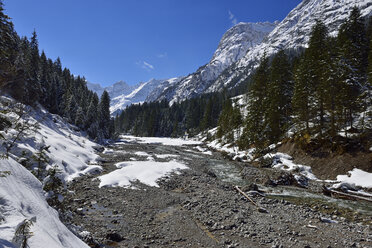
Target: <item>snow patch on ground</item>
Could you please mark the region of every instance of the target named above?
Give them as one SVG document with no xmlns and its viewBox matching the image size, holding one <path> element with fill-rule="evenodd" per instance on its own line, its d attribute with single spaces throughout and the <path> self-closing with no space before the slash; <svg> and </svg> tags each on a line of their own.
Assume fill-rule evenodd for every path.
<svg viewBox="0 0 372 248">
<path fill-rule="evenodd" d="M 109 186 L 114 187 L 131 187 L 131 182 L 138 181 L 147 185 L 155 187 L 159 187 L 156 181 L 161 178 L 168 175 L 173 172 L 177 173 L 179 170 L 188 169 L 186 165 L 173 160 L 168 162 L 142 161 L 133 161 L 117 163 L 116 165 L 119 169 L 105 175 L 98 177 L 100 181 L 99 187 Z"/>
<path fill-rule="evenodd" d="M 169 138 L 149 137 L 137 137 L 128 135 L 124 135 L 120 137 L 122 141 L 119 141 L 118 144 L 121 144 L 130 141 L 145 144 L 160 144 L 168 146 L 174 146 L 193 145 L 199 145 L 203 143 L 200 141 L 190 140 L 178 138 Z"/>
<path fill-rule="evenodd" d="M 372 173 L 369 173 L 364 171 L 360 169 L 354 168 L 353 170 L 348 172 L 348 175 L 338 175 L 337 177 L 337 181 L 341 182 L 338 184 L 333 185 L 334 188 L 336 188 L 342 184 L 347 183 L 353 186 L 357 186 L 365 188 L 372 188 Z"/>
<path fill-rule="evenodd" d="M 4 218 L 3 222 L 0 219 L 0 247 L 16 247 L 11 242 L 15 232 L 17 225 L 26 219 L 31 219 L 35 220 L 31 228 L 33 235 L 28 242 L 29 247 L 51 247 L 55 248 L 74 247 L 89 247 L 79 239 L 60 222 L 57 211 L 52 208 L 47 204 L 41 184 L 28 170 L 11 158 L 7 160 L 0 160 L 0 170 L 11 172 L 5 177 L 0 177 L 0 197 L 1 201 L 0 208 L 0 217 Z"/>
<path fill-rule="evenodd" d="M 292 161 L 293 159 L 290 155 L 283 153 L 279 153 L 279 152 L 274 154 L 270 153 L 266 154 L 263 158 L 265 159 L 269 159 L 269 158 L 273 159 L 273 162 L 272 167 L 275 168 L 287 171 L 293 172 L 297 172 L 302 175 L 309 179 L 313 180 L 317 180 L 316 176 L 313 174 L 310 166 L 300 165 L 301 164 L 296 164 Z"/>
<path fill-rule="evenodd" d="M 138 156 L 144 156 L 148 157 L 151 156 L 151 155 L 147 153 L 142 151 L 138 151 L 138 152 L 133 153 Z"/>
<path fill-rule="evenodd" d="M 109 148 L 104 148 L 104 151 L 101 153 L 106 154 L 113 154 L 114 152 L 114 150 Z"/>
<path fill-rule="evenodd" d="M 172 154 L 156 154 L 155 156 L 158 158 L 162 159 L 171 158 L 178 158 L 179 156 L 180 155 Z"/>
</svg>

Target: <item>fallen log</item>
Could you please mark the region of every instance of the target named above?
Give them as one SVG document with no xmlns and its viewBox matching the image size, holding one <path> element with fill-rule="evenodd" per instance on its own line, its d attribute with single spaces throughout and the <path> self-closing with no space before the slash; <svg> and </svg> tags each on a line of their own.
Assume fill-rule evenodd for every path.
<svg viewBox="0 0 372 248">
<path fill-rule="evenodd" d="M 244 192 L 237 186 L 235 186 L 235 189 L 246 198 L 256 207 L 259 212 L 264 213 L 268 213 L 268 211 L 264 208 L 261 207 L 255 202 Z"/>
<path fill-rule="evenodd" d="M 372 203 L 372 199 L 367 197 L 362 196 L 359 194 L 347 193 L 334 190 L 331 189 L 325 186 L 323 186 L 323 194 L 336 198 L 349 200 L 356 201 L 366 201 Z"/>
</svg>

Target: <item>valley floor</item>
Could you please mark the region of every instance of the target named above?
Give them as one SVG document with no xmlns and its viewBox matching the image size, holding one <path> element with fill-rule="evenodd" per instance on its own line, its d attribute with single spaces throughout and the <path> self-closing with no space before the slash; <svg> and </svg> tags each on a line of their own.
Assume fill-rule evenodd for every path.
<svg viewBox="0 0 372 248">
<path fill-rule="evenodd" d="M 372 247 L 372 231 L 371 222 L 372 210 L 356 212 L 339 206 L 345 206 L 346 200 L 340 204 L 319 194 L 320 183 L 311 183 L 309 190 L 291 187 L 273 188 L 262 186 L 268 177 L 273 178 L 280 172 L 270 169 L 260 169 L 238 162 L 225 160 L 219 153 L 201 153 L 196 145 L 178 146 L 171 146 L 158 143 L 144 144 L 133 140 L 120 142 L 101 153 L 103 160 L 103 172 L 99 175 L 87 175 L 74 179 L 68 186 L 70 193 L 65 200 L 65 223 L 80 234 L 81 238 L 92 247 Z M 165 177 L 156 183 L 160 187 L 151 187 L 138 181 L 133 183 L 128 187 L 99 187 L 101 182 L 98 178 L 118 169 L 116 164 L 125 161 L 150 161 L 163 162 L 176 161 L 190 168 Z M 282 195 L 273 193 L 261 196 L 252 190 L 252 183 L 256 183 L 269 192 L 282 192 Z M 250 202 L 233 187 L 238 184 L 258 205 L 260 210 Z M 306 199 L 282 196 L 287 192 L 299 192 L 299 195 L 312 195 L 315 197 Z"/>
</svg>

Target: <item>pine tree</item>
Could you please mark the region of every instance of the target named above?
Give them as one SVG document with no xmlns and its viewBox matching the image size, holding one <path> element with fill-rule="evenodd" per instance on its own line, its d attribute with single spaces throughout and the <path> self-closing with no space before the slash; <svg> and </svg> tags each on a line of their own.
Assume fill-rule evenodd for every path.
<svg viewBox="0 0 372 248">
<path fill-rule="evenodd" d="M 32 157 L 37 163 L 37 166 L 36 177 L 40 179 L 42 178 L 46 165 L 47 164 L 49 163 L 49 159 L 46 153 L 46 152 L 50 152 L 49 151 L 50 146 L 41 145 L 38 150 Z"/>
<path fill-rule="evenodd" d="M 254 144 L 258 147 L 264 146 L 265 140 L 263 136 L 264 131 L 265 127 L 265 111 L 267 107 L 267 86 L 269 79 L 269 61 L 266 54 L 260 59 L 260 64 L 252 78 L 252 83 L 250 89 L 248 93 L 248 107 L 247 105 L 248 114 L 246 120 L 244 132 L 241 138 L 240 142 L 240 146 L 244 148 L 249 146 L 250 144 Z"/>
<path fill-rule="evenodd" d="M 227 142 L 232 142 L 234 141 L 233 130 L 238 128 L 242 123 L 242 117 L 239 109 L 233 107 L 232 102 L 230 98 L 228 98 L 225 102 L 224 104 L 218 120 L 218 124 L 217 135 L 218 138 L 222 138 L 223 135 L 229 134 L 227 138 L 228 138 Z"/>
<path fill-rule="evenodd" d="M 31 38 L 30 45 L 29 64 L 28 68 L 30 77 L 28 81 L 27 90 L 28 95 L 27 93 L 26 99 L 27 103 L 31 104 L 32 105 L 36 103 L 39 99 L 41 91 L 40 76 L 40 59 L 39 54 L 38 41 L 36 31 L 34 31 Z"/>
<path fill-rule="evenodd" d="M 70 92 L 66 95 L 67 100 L 66 105 L 64 112 L 65 117 L 67 118 L 69 122 L 74 123 L 75 123 L 76 115 L 77 109 L 78 111 L 78 106 L 74 95 Z"/>
<path fill-rule="evenodd" d="M 317 20 L 312 30 L 309 43 L 309 46 L 305 53 L 305 57 L 308 61 L 308 69 L 310 74 L 309 81 L 306 83 L 310 84 L 315 91 L 314 98 L 314 102 L 315 106 L 313 106 L 317 116 L 318 124 L 316 127 L 318 133 L 322 135 L 325 124 L 325 103 L 327 95 L 325 94 L 326 90 L 327 92 L 326 85 L 327 87 L 325 71 L 326 73 L 327 62 L 326 57 L 327 53 L 328 37 L 328 32 L 326 27 L 321 21 Z M 316 123 L 315 118 L 313 123 Z"/>
<path fill-rule="evenodd" d="M 330 38 L 329 36 L 328 41 L 326 48 L 327 49 L 325 59 L 326 59 L 324 79 L 324 91 L 325 99 L 324 106 L 329 115 L 330 122 L 329 123 L 329 130 L 328 134 L 332 137 L 336 136 L 340 128 L 340 126 L 344 121 L 342 120 L 343 116 L 343 109 L 342 105 L 343 97 L 342 85 L 340 77 L 342 73 L 340 63 L 337 54 L 338 48 L 333 44 L 337 44 L 336 38 Z"/>
<path fill-rule="evenodd" d="M 266 136 L 271 143 L 279 141 L 279 139 L 288 126 L 289 126 L 291 110 L 291 100 L 293 92 L 293 86 L 290 63 L 289 62 L 287 56 L 283 50 L 280 50 L 274 57 L 271 65 L 268 89 L 268 104 L 267 108 L 265 112 L 267 129 Z"/>
<path fill-rule="evenodd" d="M 309 126 L 310 121 L 313 116 L 313 112 L 311 106 L 311 100 L 313 92 L 314 92 L 309 83 L 310 74 L 308 70 L 308 64 L 306 59 L 302 56 L 298 63 L 295 67 L 294 74 L 294 90 L 292 100 L 292 106 L 294 114 L 294 120 L 297 125 L 301 128 L 305 129 L 306 133 L 310 133 L 310 124 Z"/>
<path fill-rule="evenodd" d="M 79 127 L 80 128 L 82 128 L 84 125 L 85 117 L 84 112 L 82 108 L 83 107 L 78 107 L 76 112 L 75 121 L 75 125 Z"/>
<path fill-rule="evenodd" d="M 200 126 L 201 130 L 205 130 L 211 127 L 212 125 L 212 101 L 213 100 L 209 99 L 206 104 L 203 117 L 200 123 L 201 123 Z"/>
<path fill-rule="evenodd" d="M 28 241 L 33 235 L 32 231 L 31 233 L 31 228 L 33 225 L 35 220 L 31 219 L 30 220 L 26 219 L 25 219 L 17 226 L 15 232 L 12 242 L 16 244 L 18 246 L 16 247 L 24 248 L 29 248 Z"/>
<path fill-rule="evenodd" d="M 29 43 L 26 38 L 21 40 L 14 30 L 13 24 L 8 16 L 4 14 L 4 9 L 2 0 L 0 3 L 0 90 L 8 93 L 16 99 L 23 102 L 26 98 L 26 90 L 25 83 L 28 79 L 26 70 L 27 64 L 26 57 L 28 54 L 28 47 Z M 26 43 L 22 42 L 22 41 L 26 40 Z"/>
<path fill-rule="evenodd" d="M 102 137 L 104 138 L 108 138 L 111 136 L 110 129 L 110 99 L 109 95 L 107 91 L 104 91 L 101 97 L 100 102 L 98 108 L 98 118 L 100 131 L 102 131 Z"/>
<path fill-rule="evenodd" d="M 342 87 L 341 90 L 343 94 L 344 113 L 347 124 L 352 127 L 353 123 L 354 114 L 360 110 L 362 99 L 359 99 L 360 94 L 365 88 L 367 63 L 368 63 L 367 51 L 366 32 L 364 24 L 364 21 L 359 10 L 356 6 L 352 11 L 348 19 L 341 25 L 338 36 L 339 56 L 341 72 Z"/>
<path fill-rule="evenodd" d="M 15 71 L 14 64 L 16 55 L 15 51 L 17 47 L 17 43 L 16 39 L 13 25 L 8 16 L 4 14 L 4 9 L 2 0 L 0 3 L 0 89 L 9 89 L 12 79 L 15 75 Z"/>
</svg>

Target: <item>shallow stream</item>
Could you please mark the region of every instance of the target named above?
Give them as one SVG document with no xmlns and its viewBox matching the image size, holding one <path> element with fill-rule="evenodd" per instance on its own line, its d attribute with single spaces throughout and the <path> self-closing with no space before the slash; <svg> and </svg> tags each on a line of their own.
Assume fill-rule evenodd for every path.
<svg viewBox="0 0 372 248">
<path fill-rule="evenodd" d="M 314 193 L 310 192 L 306 189 L 284 186 L 278 186 L 274 188 L 270 188 L 259 186 L 259 188 L 267 192 L 267 196 L 270 198 L 289 201 L 298 204 L 305 204 L 311 206 L 317 206 L 318 209 L 331 214 L 333 213 L 337 213 L 337 215 L 349 215 L 360 214 L 370 219 L 370 224 L 372 224 L 372 204 L 365 201 L 354 201 L 334 198 L 326 196 L 322 194 Z M 240 169 L 233 163 L 215 159 L 210 159 L 208 162 L 209 167 L 213 170 L 217 177 L 224 181 L 235 185 L 242 186 L 250 184 L 250 181 L 243 179 L 240 173 Z M 355 216 L 347 216 L 351 219 L 355 218 Z"/>
</svg>

